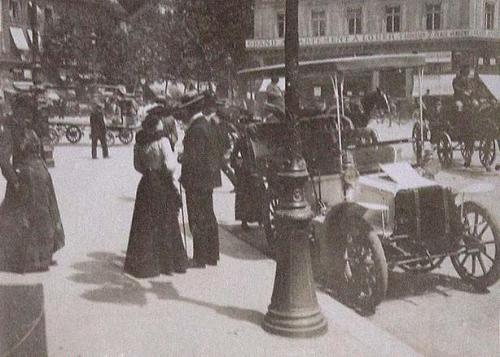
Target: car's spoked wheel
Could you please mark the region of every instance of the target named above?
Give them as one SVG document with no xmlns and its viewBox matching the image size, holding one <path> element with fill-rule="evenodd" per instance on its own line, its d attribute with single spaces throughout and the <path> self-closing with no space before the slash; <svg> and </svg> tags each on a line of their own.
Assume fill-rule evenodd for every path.
<svg viewBox="0 0 500 357">
<path fill-rule="evenodd" d="M 107 131 L 106 134 L 105 139 L 106 137 L 106 142 L 108 146 L 113 146 L 115 143 L 115 138 L 114 134 L 110 131 Z"/>
<path fill-rule="evenodd" d="M 500 230 L 497 219 L 489 215 L 487 211 L 483 207 L 476 203 L 469 201 L 464 203 L 462 220 L 464 231 L 461 238 L 456 242 L 456 246 L 458 254 L 450 257 L 453 265 L 460 277 L 464 280 L 472 284 L 477 289 L 482 290 L 496 283 L 500 278 Z"/>
<path fill-rule="evenodd" d="M 492 166 L 496 158 L 496 146 L 495 139 L 489 138 L 487 138 L 480 141 L 479 154 L 480 161 L 483 166 L 483 167 L 488 168 Z"/>
<path fill-rule="evenodd" d="M 74 144 L 79 142 L 81 140 L 82 136 L 82 132 L 80 128 L 74 125 L 71 125 L 67 127 L 65 135 L 67 139 L 69 142 Z"/>
<path fill-rule="evenodd" d="M 363 313 L 373 313 L 376 307 L 384 298 L 387 290 L 388 280 L 388 270 L 384 251 L 381 243 L 376 234 L 372 231 L 361 228 L 366 225 L 361 222 L 353 222 L 348 227 L 344 227 L 340 240 L 333 249 L 335 260 L 333 268 L 333 279 L 331 282 L 338 294 L 340 299 L 346 304 Z"/>
<path fill-rule="evenodd" d="M 132 131 L 127 129 L 124 129 L 120 131 L 118 136 L 120 141 L 124 144 L 126 145 L 132 142 L 133 138 L 133 133 Z"/>
<path fill-rule="evenodd" d="M 438 143 L 437 152 L 439 160 L 444 167 L 449 167 L 452 165 L 453 155 L 453 148 L 450 136 L 446 133 L 442 133 L 440 137 Z"/>
</svg>

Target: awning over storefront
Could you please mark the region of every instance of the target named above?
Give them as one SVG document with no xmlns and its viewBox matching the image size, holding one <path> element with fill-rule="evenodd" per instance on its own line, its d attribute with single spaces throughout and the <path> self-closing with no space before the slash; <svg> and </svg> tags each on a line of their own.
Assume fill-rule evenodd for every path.
<svg viewBox="0 0 500 357">
<path fill-rule="evenodd" d="M 500 101 L 500 75 L 484 75 L 480 74 L 479 76 L 480 78 L 487 88 L 496 99 Z"/>
<path fill-rule="evenodd" d="M 424 75 L 422 83 L 422 95 L 426 94 L 427 90 L 429 90 L 429 94 L 433 96 L 446 96 L 453 95 L 453 91 L 452 82 L 455 75 L 451 74 L 446 74 L 444 75 Z M 412 94 L 414 98 L 419 96 L 419 81 L 418 76 L 414 76 L 413 81 L 413 90 Z"/>
<path fill-rule="evenodd" d="M 22 28 L 14 27 L 10 27 L 10 33 L 17 49 L 21 51 L 29 51 L 30 49 L 27 41 Z"/>
</svg>

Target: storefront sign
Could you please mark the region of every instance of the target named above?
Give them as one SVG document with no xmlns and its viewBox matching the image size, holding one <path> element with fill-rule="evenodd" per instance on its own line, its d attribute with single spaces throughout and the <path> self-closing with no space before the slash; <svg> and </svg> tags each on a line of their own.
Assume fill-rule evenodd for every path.
<svg viewBox="0 0 500 357">
<path fill-rule="evenodd" d="M 477 30 L 472 30 L 467 29 L 463 30 L 422 31 L 412 32 L 388 33 L 376 33 L 356 35 L 344 35 L 317 37 L 303 37 L 299 39 L 300 46 L 321 46 L 362 43 L 378 43 L 389 42 L 410 41 L 433 40 L 440 40 L 466 38 L 500 39 L 500 31 L 486 30 L 481 29 Z M 274 38 L 272 39 L 252 39 L 246 40 L 246 49 L 271 49 L 284 47 L 284 38 Z"/>
</svg>

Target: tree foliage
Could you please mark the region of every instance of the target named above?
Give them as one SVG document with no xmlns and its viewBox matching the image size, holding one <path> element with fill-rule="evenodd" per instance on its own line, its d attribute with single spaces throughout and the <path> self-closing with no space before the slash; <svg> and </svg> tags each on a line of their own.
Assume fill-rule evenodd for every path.
<svg viewBox="0 0 500 357">
<path fill-rule="evenodd" d="M 47 30 L 47 37 L 44 54 L 47 66 L 54 69 L 68 67 L 80 73 L 95 73 L 104 81 L 110 83 L 123 83 L 134 87 L 141 78 L 151 81 L 161 79 L 183 80 L 187 79 L 221 81 L 227 77 L 228 71 L 233 71 L 245 61 L 245 42 L 253 15 L 251 11 L 251 0 L 234 0 L 230 1 L 210 0 L 170 0 L 166 11 L 160 11 L 153 6 L 139 16 L 132 16 L 126 28 L 120 25 L 120 19 L 112 14 L 110 9 L 102 6 L 94 11 L 84 11 L 70 6 L 64 16 Z M 95 34 L 94 42 L 91 34 Z"/>
</svg>

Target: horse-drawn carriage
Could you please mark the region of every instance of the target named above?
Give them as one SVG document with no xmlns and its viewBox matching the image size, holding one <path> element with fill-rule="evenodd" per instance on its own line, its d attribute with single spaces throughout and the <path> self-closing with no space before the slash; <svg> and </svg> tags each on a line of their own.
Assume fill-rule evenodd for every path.
<svg viewBox="0 0 500 357">
<path fill-rule="evenodd" d="M 310 177 L 306 185 L 306 197 L 315 213 L 310 232 L 314 276 L 326 289 L 332 289 L 341 300 L 352 306 L 366 310 L 373 310 L 383 299 L 387 290 L 389 270 L 397 268 L 413 272 L 427 272 L 438 267 L 446 257 L 450 258 L 458 274 L 480 290 L 495 283 L 500 277 L 500 239 L 499 222 L 482 206 L 472 201 L 464 200 L 467 194 L 490 189 L 476 184 L 458 193 L 420 175 L 410 164 L 398 162 L 397 150 L 391 145 L 375 140 L 363 140 L 369 131 L 350 128 L 342 125 L 341 98 L 337 90 L 341 73 L 373 69 L 414 68 L 422 77 L 425 57 L 417 55 L 386 55 L 378 56 L 347 58 L 308 62 L 299 64 L 301 74 L 314 72 L 331 76 L 337 104 L 337 115 L 319 115 L 298 119 L 296 126 Z M 280 208 L 281 187 L 277 172 L 285 159 L 287 133 L 285 116 L 277 114 L 277 121 L 264 123 L 255 122 L 240 127 L 242 140 L 247 152 L 242 158 L 251 169 L 249 175 L 260 177 L 262 190 L 254 192 L 254 198 L 262 201 L 262 221 L 269 246 L 273 247 L 277 238 L 274 227 L 275 211 Z M 283 65 L 241 71 L 243 79 L 252 79 L 259 76 L 278 75 L 285 73 Z"/>
<path fill-rule="evenodd" d="M 86 124 L 80 124 L 65 122 L 54 121 L 49 123 L 49 136 L 53 145 L 59 144 L 61 138 L 65 136 L 69 143 L 75 144 L 81 141 L 85 132 L 85 128 L 90 126 Z M 107 144 L 111 146 L 115 144 L 115 138 L 118 138 L 123 144 L 127 145 L 131 143 L 134 136 L 134 132 L 140 127 L 136 126 L 132 126 L 116 124 L 105 125 L 107 130 L 106 135 Z"/>
<path fill-rule="evenodd" d="M 494 164 L 496 157 L 496 143 L 500 136 L 500 107 L 497 103 L 486 100 L 476 101 L 472 100 L 462 107 L 458 106 L 454 99 L 450 97 L 441 102 L 437 102 L 437 107 L 429 108 L 426 112 L 423 128 L 423 139 L 432 143 L 437 146 L 437 153 L 441 164 L 445 167 L 450 167 L 453 162 L 453 151 L 459 151 L 468 166 L 475 151 L 478 151 L 480 162 L 487 170 Z M 421 127 L 419 122 L 415 122 L 413 130 L 413 137 L 416 143 L 415 148 L 420 144 Z"/>
</svg>

